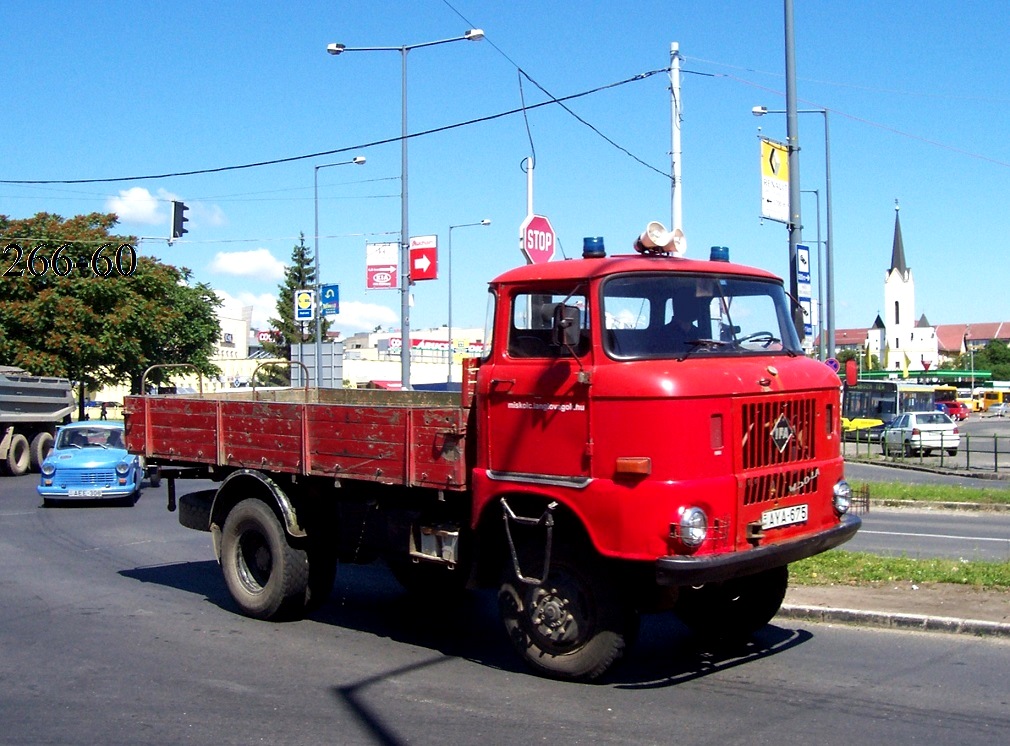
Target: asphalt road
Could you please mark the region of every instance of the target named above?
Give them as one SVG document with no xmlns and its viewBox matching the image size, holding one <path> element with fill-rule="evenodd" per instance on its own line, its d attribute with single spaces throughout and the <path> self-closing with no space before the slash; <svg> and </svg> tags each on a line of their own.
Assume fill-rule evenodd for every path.
<svg viewBox="0 0 1010 746">
<path fill-rule="evenodd" d="M 575 686 L 529 675 L 514 659 L 497 621 L 493 593 L 472 594 L 455 607 L 410 601 L 380 566 L 341 568 L 331 601 L 308 620 L 283 624 L 258 622 L 236 614 L 212 556 L 208 535 L 184 529 L 164 509 L 164 489 L 148 490 L 135 508 L 81 507 L 40 509 L 31 478 L 0 478 L 0 742 L 7 744 L 252 744 L 488 744 L 532 742 L 614 744 L 863 744 L 928 742 L 990 745 L 1010 730 L 1005 677 L 1010 661 L 1010 644 L 994 639 L 838 627 L 778 619 L 746 646 L 724 650 L 704 648 L 669 615 L 648 616 L 630 660 L 603 684 Z"/>
</svg>

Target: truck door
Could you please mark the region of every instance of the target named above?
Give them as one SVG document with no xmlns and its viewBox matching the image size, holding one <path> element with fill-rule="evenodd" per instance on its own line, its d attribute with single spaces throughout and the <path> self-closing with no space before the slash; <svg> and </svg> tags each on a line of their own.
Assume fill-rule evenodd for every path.
<svg viewBox="0 0 1010 746">
<path fill-rule="evenodd" d="M 491 471 L 504 478 L 516 475 L 540 475 L 580 481 L 590 474 L 589 387 L 580 374 L 590 363 L 590 343 L 586 298 L 580 295 L 518 293 L 502 300 L 510 305 L 506 345 L 494 357 L 494 367 L 490 377 L 488 399 L 488 463 Z M 568 306 L 570 322 L 579 325 L 578 342 L 573 345 L 559 344 L 553 329 L 557 304 Z"/>
</svg>

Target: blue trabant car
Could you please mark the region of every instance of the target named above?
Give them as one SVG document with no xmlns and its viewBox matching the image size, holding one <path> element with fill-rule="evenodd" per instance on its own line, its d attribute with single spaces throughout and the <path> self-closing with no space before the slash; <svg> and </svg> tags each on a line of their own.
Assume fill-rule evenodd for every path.
<svg viewBox="0 0 1010 746">
<path fill-rule="evenodd" d="M 133 505 L 139 496 L 144 471 L 138 457 L 125 451 L 124 428 L 122 423 L 99 421 L 82 421 L 65 425 L 58 429 L 53 448 L 42 464 L 40 483 L 37 489 L 45 505 L 64 500 L 113 500 L 123 504 Z"/>
</svg>

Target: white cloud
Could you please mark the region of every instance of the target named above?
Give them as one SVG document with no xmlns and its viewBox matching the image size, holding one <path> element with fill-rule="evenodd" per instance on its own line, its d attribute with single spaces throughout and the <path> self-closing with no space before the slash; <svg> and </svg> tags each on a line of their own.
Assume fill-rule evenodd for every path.
<svg viewBox="0 0 1010 746">
<path fill-rule="evenodd" d="M 235 296 L 225 291 L 219 289 L 214 291 L 223 301 L 222 310 L 226 315 L 237 318 L 241 316 L 243 309 L 247 307 L 252 307 L 252 329 L 263 330 L 271 328 L 269 319 L 277 316 L 277 297 L 270 293 L 255 294 L 250 292 L 244 291 Z"/>
<path fill-rule="evenodd" d="M 331 330 L 340 331 L 342 336 L 346 337 L 362 331 L 372 331 L 377 325 L 383 329 L 399 327 L 400 320 L 398 311 L 379 305 L 354 301 L 341 301 L 339 314 L 328 317 L 331 325 Z M 222 309 L 226 315 L 238 318 L 246 307 L 252 307 L 252 328 L 260 330 L 271 329 L 269 318 L 277 318 L 277 296 L 270 293 L 257 294 L 245 291 L 233 295 L 225 290 L 215 289 L 216 294 L 223 300 Z"/>
<path fill-rule="evenodd" d="M 208 267 L 213 273 L 242 277 L 252 277 L 263 280 L 281 280 L 284 276 L 285 264 L 274 257 L 268 249 L 262 248 L 248 251 L 226 252 L 218 252 Z"/>
<path fill-rule="evenodd" d="M 120 222 L 153 225 L 161 223 L 167 223 L 168 217 L 160 208 L 161 200 L 150 193 L 147 189 L 140 187 L 133 187 L 126 190 L 120 190 L 118 197 L 110 197 L 106 202 L 106 210 L 116 214 L 119 218 Z"/>
<path fill-rule="evenodd" d="M 356 301 L 340 301 L 340 313 L 335 316 L 330 316 L 331 329 L 340 330 L 343 336 L 349 336 L 357 332 L 364 331 L 371 332 L 377 325 L 384 329 L 391 327 L 399 328 L 400 324 L 399 312 L 384 306 Z"/>
</svg>

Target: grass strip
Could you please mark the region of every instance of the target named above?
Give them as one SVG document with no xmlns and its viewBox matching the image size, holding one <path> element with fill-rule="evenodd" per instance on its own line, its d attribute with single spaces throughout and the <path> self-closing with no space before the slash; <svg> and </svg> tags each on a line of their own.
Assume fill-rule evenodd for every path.
<svg viewBox="0 0 1010 746">
<path fill-rule="evenodd" d="M 843 584 L 866 584 L 878 582 L 947 583 L 967 585 L 981 589 L 1010 590 L 1010 562 L 997 562 L 942 559 L 920 559 L 905 557 L 886 557 L 864 552 L 853 552 L 836 549 L 790 564 L 790 581 L 797 584 L 812 585 Z"/>
<path fill-rule="evenodd" d="M 984 505 L 1010 505 L 1010 490 L 1007 486 L 991 487 L 968 487 L 945 485 L 926 485 L 895 482 L 880 482 L 864 483 L 853 481 L 852 485 L 855 491 L 867 483 L 869 489 L 869 495 L 872 500 L 902 500 L 926 502 L 947 502 L 976 503 Z"/>
</svg>

